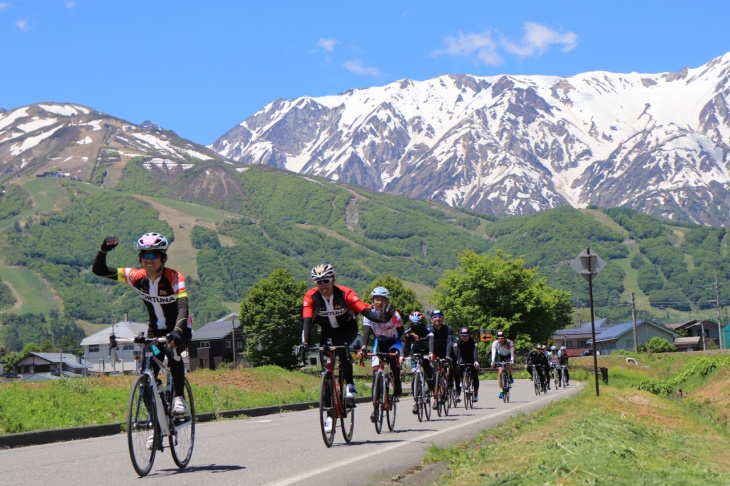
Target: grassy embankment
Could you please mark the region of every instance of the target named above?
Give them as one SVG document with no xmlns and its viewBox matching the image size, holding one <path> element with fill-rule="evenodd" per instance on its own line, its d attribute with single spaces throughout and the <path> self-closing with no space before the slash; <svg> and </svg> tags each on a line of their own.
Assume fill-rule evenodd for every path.
<svg viewBox="0 0 730 486">
<path fill-rule="evenodd" d="M 609 366 L 609 385 L 600 383 L 600 396 L 596 396 L 593 376 L 583 371 L 573 373 L 573 379 L 585 380 L 589 386 L 573 399 L 557 402 L 533 414 L 517 416 L 497 427 L 483 432 L 478 439 L 448 448 L 433 447 L 425 461 L 431 463 L 443 461 L 449 463 L 449 473 L 438 480 L 439 485 L 492 484 L 710 484 L 727 484 L 730 471 L 730 436 L 727 429 L 727 418 L 730 411 L 730 355 L 703 356 L 676 353 L 671 355 L 638 356 L 639 367 L 625 364 L 625 357 L 600 357 L 599 366 Z"/>
</svg>

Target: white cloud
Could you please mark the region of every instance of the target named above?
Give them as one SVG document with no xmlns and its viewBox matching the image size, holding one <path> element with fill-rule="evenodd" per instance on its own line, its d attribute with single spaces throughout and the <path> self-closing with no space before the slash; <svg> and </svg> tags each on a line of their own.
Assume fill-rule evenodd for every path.
<svg viewBox="0 0 730 486">
<path fill-rule="evenodd" d="M 29 31 L 30 27 L 30 23 L 28 20 L 22 19 L 24 20 L 19 20 L 15 22 L 15 24 L 18 28 L 20 30 L 23 32 Z"/>
<path fill-rule="evenodd" d="M 502 36 L 496 32 L 468 33 L 459 32 L 457 36 L 449 36 L 444 39 L 445 47 L 431 52 L 432 56 L 437 57 L 443 55 L 455 56 L 472 58 L 476 63 L 487 65 L 500 65 L 503 59 L 501 51 L 522 57 L 541 55 L 553 45 L 562 45 L 565 52 L 569 51 L 575 48 L 577 44 L 577 35 L 572 32 L 562 34 L 538 23 L 525 22 L 525 34 L 521 40 L 514 42 Z"/>
<path fill-rule="evenodd" d="M 0 14 L 3 13 L 9 8 L 10 4 L 11 3 L 5 2 L 0 2 Z"/>
<path fill-rule="evenodd" d="M 460 32 L 457 37 L 451 36 L 445 38 L 446 47 L 443 49 L 438 49 L 431 52 L 431 56 L 439 56 L 444 55 L 457 56 L 474 57 L 480 62 L 487 65 L 497 65 L 501 63 L 502 59 L 498 52 L 498 44 L 494 41 L 490 32 L 486 32 L 478 34 L 471 33 L 467 34 Z"/>
<path fill-rule="evenodd" d="M 513 54 L 524 57 L 543 54 L 551 45 L 562 45 L 565 52 L 569 51 L 575 48 L 577 44 L 577 35 L 572 32 L 566 34 L 562 34 L 543 25 L 531 22 L 525 23 L 525 35 L 518 43 L 514 43 L 505 39 L 502 42 L 504 49 Z"/>
<path fill-rule="evenodd" d="M 65 3 L 65 7 L 71 9 L 75 8 L 77 5 L 75 0 L 67 0 Z"/>
<path fill-rule="evenodd" d="M 317 41 L 317 47 L 324 49 L 324 50 L 329 52 L 333 52 L 334 50 L 335 45 L 338 43 L 337 39 L 331 38 L 322 38 Z"/>
<path fill-rule="evenodd" d="M 362 75 L 377 77 L 384 75 L 377 67 L 370 67 L 366 66 L 359 60 L 349 60 L 342 63 L 343 67 L 352 73 Z"/>
</svg>

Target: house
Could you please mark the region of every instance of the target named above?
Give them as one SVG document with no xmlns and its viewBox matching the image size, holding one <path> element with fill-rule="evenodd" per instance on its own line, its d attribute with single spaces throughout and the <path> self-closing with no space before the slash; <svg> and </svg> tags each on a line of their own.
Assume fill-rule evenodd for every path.
<svg viewBox="0 0 730 486">
<path fill-rule="evenodd" d="M 607 355 L 620 349 L 630 351 L 634 351 L 634 329 L 633 322 L 626 322 L 609 327 L 596 336 L 596 350 L 602 355 Z M 644 344 L 650 339 L 654 337 L 658 337 L 672 343 L 678 335 L 677 333 L 668 329 L 649 320 L 642 319 L 636 322 L 637 340 L 639 344 Z M 586 343 L 592 347 L 594 341 L 590 340 Z"/>
<path fill-rule="evenodd" d="M 130 373 L 135 372 L 139 369 L 141 353 L 140 347 L 132 344 L 118 345 L 115 351 L 117 361 L 112 357 L 109 339 L 110 335 L 114 334 L 118 337 L 131 339 L 141 333 L 146 334 L 148 327 L 146 323 L 130 322 L 126 320 L 112 325 L 94 334 L 83 339 L 80 344 L 83 348 L 86 361 L 92 373 Z"/>
<path fill-rule="evenodd" d="M 564 329 L 555 331 L 551 337 L 554 342 L 559 346 L 565 346 L 569 357 L 580 356 L 583 351 L 593 348 L 588 343 L 592 338 L 592 329 L 591 322 L 588 322 L 579 327 Z M 608 329 L 621 323 L 609 318 L 603 318 L 594 321 L 595 331 L 596 336 Z"/>
<path fill-rule="evenodd" d="M 30 352 L 17 363 L 15 369 L 18 374 L 22 375 L 22 381 L 45 381 L 57 379 L 61 377 L 75 378 L 85 377 L 87 374 L 87 364 L 79 357 L 70 353 L 50 353 Z"/>
<path fill-rule="evenodd" d="M 188 348 L 190 368 L 191 372 L 197 369 L 214 369 L 224 363 L 234 363 L 234 346 L 235 348 L 235 362 L 239 363 L 243 360 L 238 356 L 244 352 L 246 339 L 240 322 L 238 313 L 232 313 L 220 319 L 207 323 L 194 332 L 191 342 Z"/>
<path fill-rule="evenodd" d="M 684 336 L 676 338 L 674 343 L 678 350 L 690 350 L 700 351 L 705 350 L 708 346 L 714 348 L 722 347 L 720 340 L 720 332 L 717 323 L 711 321 L 696 319 L 688 321 L 676 323 L 664 324 L 667 329 L 684 335 Z"/>
</svg>

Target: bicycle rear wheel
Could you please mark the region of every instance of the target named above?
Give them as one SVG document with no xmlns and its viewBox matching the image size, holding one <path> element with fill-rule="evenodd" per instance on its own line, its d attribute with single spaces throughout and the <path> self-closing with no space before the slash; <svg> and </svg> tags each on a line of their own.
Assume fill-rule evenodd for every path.
<svg viewBox="0 0 730 486">
<path fill-rule="evenodd" d="M 183 395 L 188 407 L 186 415 L 173 416 L 171 422 L 171 430 L 175 430 L 169 437 L 169 443 L 172 456 L 175 463 L 179 468 L 183 468 L 187 466 L 191 458 L 194 446 L 195 432 L 195 414 L 194 401 L 191 388 L 186 377 L 184 383 Z"/>
<path fill-rule="evenodd" d="M 448 387 L 448 381 L 445 375 L 442 382 L 442 395 L 444 415 L 448 416 L 451 402 L 451 391 Z"/>
<path fill-rule="evenodd" d="M 424 408 L 424 415 L 428 421 L 430 421 L 432 408 L 432 404 L 433 394 L 429 388 L 427 381 L 424 376 L 422 380 L 424 393 L 423 392 L 424 402 L 423 400 Z"/>
<path fill-rule="evenodd" d="M 553 371 L 553 375 L 556 392 L 560 385 L 560 378 L 558 372 L 558 370 L 554 368 Z"/>
<path fill-rule="evenodd" d="M 383 408 L 385 401 L 385 390 L 384 375 L 380 370 L 375 377 L 373 387 L 373 394 L 374 422 L 376 433 L 380 434 L 382 430 L 383 418 L 384 411 Z"/>
<path fill-rule="evenodd" d="M 386 387 L 386 392 L 388 399 L 388 403 L 389 407 L 386 413 L 387 422 L 389 431 L 393 431 L 395 426 L 396 419 L 397 405 L 398 400 L 395 396 L 393 390 L 390 379 L 385 379 Z"/>
<path fill-rule="evenodd" d="M 441 418 L 443 411 L 443 399 L 444 391 L 442 387 L 442 380 L 440 374 L 437 374 L 436 379 L 434 394 L 434 398 L 436 403 L 436 407 L 437 415 Z"/>
<path fill-rule="evenodd" d="M 333 442 L 336 430 L 335 397 L 335 391 L 331 374 L 328 370 L 322 376 L 320 392 L 320 401 L 319 405 L 320 413 L 320 423 L 322 435 L 324 442 L 327 447 L 331 447 Z"/>
<path fill-rule="evenodd" d="M 540 396 L 541 390 L 541 386 L 539 374 L 539 373 L 540 372 L 533 368 L 533 381 L 536 395 Z"/>
<path fill-rule="evenodd" d="M 154 462 L 158 444 L 160 440 L 157 414 L 153 401 L 156 390 L 147 375 L 141 375 L 136 380 L 130 392 L 127 408 L 127 417 L 126 424 L 129 452 L 132 464 L 139 477 L 145 477 L 150 471 Z M 154 433 L 154 440 L 149 449 L 147 446 L 148 438 Z"/>
</svg>

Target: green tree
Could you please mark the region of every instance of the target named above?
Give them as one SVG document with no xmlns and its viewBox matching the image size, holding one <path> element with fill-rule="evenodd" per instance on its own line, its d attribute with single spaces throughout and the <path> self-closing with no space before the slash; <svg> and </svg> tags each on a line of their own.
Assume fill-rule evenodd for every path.
<svg viewBox="0 0 730 486">
<path fill-rule="evenodd" d="M 50 340 L 46 339 L 41 343 L 40 348 L 40 352 L 47 353 L 55 351 L 53 345 Z"/>
<path fill-rule="evenodd" d="M 523 258 L 513 259 L 499 251 L 494 256 L 480 255 L 468 250 L 458 255 L 460 265 L 457 269 L 447 272 L 440 280 L 433 300 L 436 306 L 442 309 L 452 323 L 460 323 L 474 329 L 506 330 L 519 342 L 540 341 L 545 342 L 555 330 L 567 327 L 571 321 L 570 293 L 548 287 L 544 279 L 536 279 L 538 268 L 527 269 L 523 267 Z"/>
<path fill-rule="evenodd" d="M 0 363 L 2 363 L 4 373 L 10 373 L 15 372 L 15 368 L 18 362 L 23 358 L 25 354 L 20 352 L 11 352 L 0 358 Z"/>
<path fill-rule="evenodd" d="M 401 315 L 404 320 L 404 325 L 408 328 L 407 317 L 412 311 L 423 310 L 423 304 L 417 300 L 416 295 L 414 291 L 405 287 L 400 279 L 391 275 L 386 275 L 376 279 L 366 290 L 363 295 L 363 302 L 372 303 L 371 293 L 374 288 L 379 286 L 387 288 L 391 295 L 390 303 Z"/>
<path fill-rule="evenodd" d="M 307 290 L 307 284 L 302 281 L 297 282 L 288 270 L 275 269 L 269 277 L 254 283 L 242 300 L 240 318 L 243 329 L 248 338 L 245 356 L 254 366 L 267 365 L 276 365 L 290 370 L 297 364 L 293 351 L 295 346 L 300 342 L 302 297 Z"/>
<path fill-rule="evenodd" d="M 661 353 L 672 352 L 676 351 L 676 347 L 671 343 L 659 337 L 656 336 L 651 338 L 647 341 L 647 345 L 650 351 L 654 353 Z"/>
<path fill-rule="evenodd" d="M 33 342 L 28 342 L 25 346 L 22 351 L 23 355 L 33 352 L 39 352 L 40 348 L 37 343 Z"/>
</svg>

